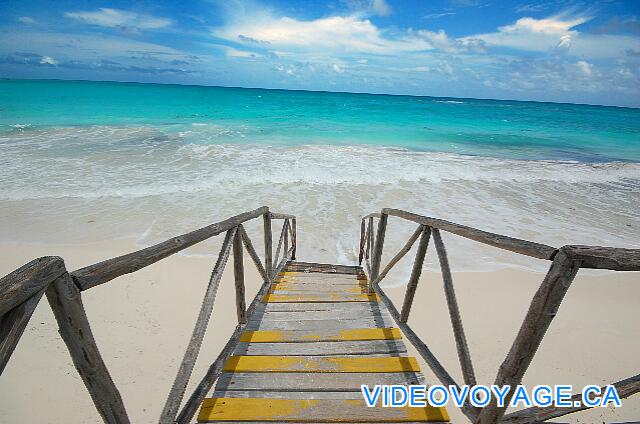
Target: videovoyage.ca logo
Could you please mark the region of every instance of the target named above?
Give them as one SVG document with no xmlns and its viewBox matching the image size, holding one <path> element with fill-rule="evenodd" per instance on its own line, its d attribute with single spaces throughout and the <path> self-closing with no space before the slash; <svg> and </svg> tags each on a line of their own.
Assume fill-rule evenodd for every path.
<svg viewBox="0 0 640 424">
<path fill-rule="evenodd" d="M 487 406 L 494 398 L 498 407 L 530 407 L 534 406 L 543 407 L 553 406 L 560 407 L 606 407 L 611 404 L 616 407 L 621 407 L 621 400 L 614 385 L 609 385 L 602 387 L 595 385 L 584 386 L 580 392 L 581 396 L 574 396 L 572 385 L 538 385 L 529 390 L 523 385 L 512 387 L 508 385 L 502 386 L 493 385 L 455 386 L 434 385 L 430 386 L 422 385 L 375 385 L 372 389 L 367 385 L 362 385 L 361 389 L 363 397 L 367 406 L 372 407 L 379 405 L 386 407 L 424 407 L 428 405 L 436 407 L 441 407 L 450 404 L 461 407 L 468 402 L 477 407 Z"/>
</svg>

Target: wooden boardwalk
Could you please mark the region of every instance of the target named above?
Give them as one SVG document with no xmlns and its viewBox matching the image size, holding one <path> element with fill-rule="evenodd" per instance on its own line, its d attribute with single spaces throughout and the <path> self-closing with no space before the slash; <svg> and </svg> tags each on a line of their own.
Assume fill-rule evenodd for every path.
<svg viewBox="0 0 640 424">
<path fill-rule="evenodd" d="M 383 303 L 379 302 L 376 294 L 367 294 L 367 280 L 360 267 L 292 262 L 277 277 L 248 321 L 247 325 L 233 354 L 227 361 L 210 397 L 203 399 L 197 422 L 348 422 L 445 422 L 449 419 L 445 408 L 384 408 L 380 406 L 370 408 L 365 405 L 360 388 L 362 384 L 422 384 L 424 380 L 416 359 L 408 356 L 401 334 Z"/>
</svg>

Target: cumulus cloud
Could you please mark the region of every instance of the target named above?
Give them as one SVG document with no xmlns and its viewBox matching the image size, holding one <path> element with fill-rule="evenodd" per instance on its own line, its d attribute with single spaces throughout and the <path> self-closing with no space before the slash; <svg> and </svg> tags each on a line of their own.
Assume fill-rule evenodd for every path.
<svg viewBox="0 0 640 424">
<path fill-rule="evenodd" d="M 55 65 L 58 63 L 52 57 L 48 56 L 43 56 L 40 61 L 40 64 L 47 65 Z"/>
<path fill-rule="evenodd" d="M 172 25 L 173 21 L 170 19 L 111 8 L 100 8 L 95 11 L 84 11 L 66 12 L 65 17 L 79 21 L 83 23 L 88 24 L 117 29 L 136 32 L 142 30 L 158 30 Z"/>
<path fill-rule="evenodd" d="M 27 16 L 23 16 L 16 19 L 21 23 L 30 25 L 35 24 L 36 24 L 36 20 L 31 17 Z"/>
<path fill-rule="evenodd" d="M 583 75 L 589 77 L 593 75 L 593 65 L 583 60 L 579 60 L 581 61 L 576 62 L 576 65 L 580 71 Z"/>
</svg>

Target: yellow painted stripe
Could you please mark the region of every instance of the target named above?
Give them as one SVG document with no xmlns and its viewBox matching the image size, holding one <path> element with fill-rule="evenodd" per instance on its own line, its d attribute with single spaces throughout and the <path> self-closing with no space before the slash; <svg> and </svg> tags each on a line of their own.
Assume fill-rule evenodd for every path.
<svg viewBox="0 0 640 424">
<path fill-rule="evenodd" d="M 240 338 L 240 342 L 260 343 L 314 341 L 349 341 L 372 340 L 386 340 L 401 339 L 402 335 L 398 328 L 364 328 L 360 329 L 352 329 L 338 330 L 330 332 L 298 331 L 263 330 L 255 331 L 245 331 Z"/>
<path fill-rule="evenodd" d="M 378 302 L 378 296 L 375 294 L 332 294 L 330 293 L 326 295 L 296 295 L 274 294 L 268 294 L 263 297 L 262 302 L 285 303 L 325 302 Z"/>
<path fill-rule="evenodd" d="M 333 357 L 311 356 L 231 356 L 227 361 L 224 367 L 224 371 L 231 372 L 330 372 L 348 373 L 365 372 L 371 373 L 386 372 L 418 372 L 420 369 L 415 357 L 343 357 L 337 356 Z"/>
<path fill-rule="evenodd" d="M 368 408 L 362 399 L 341 400 L 285 399 L 263 398 L 207 398 L 203 401 L 198 417 L 198 422 L 233 421 L 274 421 L 285 422 L 289 421 L 304 422 L 365 422 L 369 423 L 398 422 L 445 422 L 450 420 L 446 408 L 438 408 L 430 406 L 424 407 L 385 408 L 379 407 Z"/>
<path fill-rule="evenodd" d="M 355 287 L 343 285 L 344 286 L 330 286 L 330 287 L 319 285 L 316 287 L 312 287 L 306 286 L 302 287 L 298 285 L 287 285 L 283 286 L 279 284 L 270 288 L 269 293 L 279 294 L 278 292 L 294 291 L 299 292 L 301 296 L 305 292 L 326 292 L 337 295 L 344 293 L 345 295 L 356 294 L 367 294 L 368 290 L 366 287 L 361 287 L 355 286 Z"/>
</svg>

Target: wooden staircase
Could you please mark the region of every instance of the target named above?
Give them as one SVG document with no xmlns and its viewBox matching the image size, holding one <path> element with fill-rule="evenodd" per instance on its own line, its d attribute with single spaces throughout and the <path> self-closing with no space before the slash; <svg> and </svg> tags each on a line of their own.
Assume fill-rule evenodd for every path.
<svg viewBox="0 0 640 424">
<path fill-rule="evenodd" d="M 342 422 L 353 423 L 372 422 L 445 422 L 449 419 L 445 408 L 425 407 L 384 408 L 380 405 L 370 408 L 365 405 L 361 392 L 361 385 L 390 384 L 423 384 L 424 380 L 416 359 L 408 356 L 400 330 L 394 327 L 392 318 L 376 294 L 368 294 L 366 277 L 360 267 L 297 262 L 289 262 L 272 284 L 251 316 L 235 350 L 226 362 L 212 394 L 202 402 L 197 422 L 297 422 L 301 423 Z"/>
</svg>

